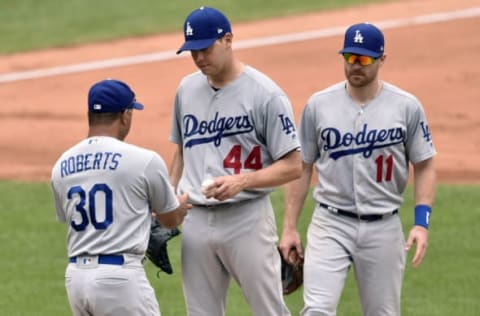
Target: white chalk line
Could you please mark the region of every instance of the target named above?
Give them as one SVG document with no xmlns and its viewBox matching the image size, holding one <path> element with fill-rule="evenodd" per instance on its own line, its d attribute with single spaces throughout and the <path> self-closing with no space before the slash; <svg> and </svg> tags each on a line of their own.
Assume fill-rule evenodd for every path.
<svg viewBox="0 0 480 316">
<path fill-rule="evenodd" d="M 119 58 L 55 67 L 0 74 L 0 83 L 4 83 L 63 75 L 124 66 L 170 60 L 186 57 L 190 55 L 176 55 L 174 50 L 155 53 Z M 297 42 L 343 35 L 347 26 L 336 27 L 303 32 L 292 33 L 275 36 L 264 37 L 240 41 L 234 44 L 235 49 L 245 49 Z M 383 30 L 415 25 L 430 24 L 480 16 L 480 7 L 474 7 L 468 9 L 430 14 L 401 19 L 386 20 L 377 22 L 372 22 Z"/>
</svg>

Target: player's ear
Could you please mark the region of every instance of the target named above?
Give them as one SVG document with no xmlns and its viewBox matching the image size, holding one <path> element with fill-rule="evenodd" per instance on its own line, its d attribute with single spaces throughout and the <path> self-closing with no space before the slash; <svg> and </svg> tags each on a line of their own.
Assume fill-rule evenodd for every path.
<svg viewBox="0 0 480 316">
<path fill-rule="evenodd" d="M 378 58 L 380 65 L 381 66 L 383 65 L 387 57 L 387 56 L 388 55 L 384 54 L 382 56 Z"/>
<path fill-rule="evenodd" d="M 131 119 L 132 115 L 133 109 L 127 109 L 121 113 L 120 119 L 122 123 L 122 124 L 127 125 L 125 124 L 130 124 Z"/>
<path fill-rule="evenodd" d="M 119 136 L 118 137 L 120 140 L 124 140 L 126 136 L 127 136 L 129 132 L 131 127 L 132 117 L 132 111 L 134 110 L 127 110 L 122 112 L 121 111 L 119 119 L 117 120 L 118 124 L 117 124 Z"/>
<path fill-rule="evenodd" d="M 229 32 L 222 37 L 222 42 L 224 42 L 225 46 L 225 47 L 230 48 L 232 47 L 233 39 L 233 34 Z"/>
</svg>

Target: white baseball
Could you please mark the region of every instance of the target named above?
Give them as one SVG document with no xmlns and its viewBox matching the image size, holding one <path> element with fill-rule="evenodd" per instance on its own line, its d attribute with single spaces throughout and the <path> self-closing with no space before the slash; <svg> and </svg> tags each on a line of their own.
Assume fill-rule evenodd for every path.
<svg viewBox="0 0 480 316">
<path fill-rule="evenodd" d="M 215 181 L 212 179 L 207 179 L 202 182 L 201 187 L 202 192 L 204 192 L 205 193 L 209 187 L 213 184 L 214 184 Z"/>
</svg>

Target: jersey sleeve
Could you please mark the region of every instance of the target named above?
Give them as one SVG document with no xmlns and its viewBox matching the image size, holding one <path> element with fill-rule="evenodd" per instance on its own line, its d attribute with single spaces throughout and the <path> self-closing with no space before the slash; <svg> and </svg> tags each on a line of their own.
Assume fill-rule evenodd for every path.
<svg viewBox="0 0 480 316">
<path fill-rule="evenodd" d="M 319 157 L 320 149 L 319 151 L 316 132 L 317 129 L 314 110 L 311 104 L 307 103 L 302 112 L 300 122 L 300 137 L 302 157 L 303 161 L 307 163 L 314 163 Z"/>
<path fill-rule="evenodd" d="M 169 137 L 170 141 L 176 144 L 182 144 L 181 123 L 179 92 L 177 91 L 175 98 L 174 106 L 174 110 L 172 116 L 172 121 L 170 135 Z"/>
<path fill-rule="evenodd" d="M 410 110 L 408 113 L 406 146 L 408 157 L 412 163 L 417 163 L 433 157 L 436 153 L 431 134 L 426 117 L 425 111 L 419 101 L 415 100 L 411 105 Z"/>
<path fill-rule="evenodd" d="M 147 180 L 147 189 L 151 207 L 158 213 L 173 211 L 175 209 L 179 206 L 179 202 L 175 194 L 174 189 L 169 180 L 168 172 L 164 161 L 159 155 L 155 154 L 146 168 L 145 173 Z"/>
<path fill-rule="evenodd" d="M 64 223 L 66 222 L 66 216 L 63 207 L 62 203 L 62 199 L 59 195 L 58 191 L 55 188 L 53 181 L 51 183 L 51 187 L 53 194 L 54 201 L 54 205 L 56 212 L 56 217 L 59 222 Z"/>
<path fill-rule="evenodd" d="M 269 148 L 273 159 L 275 160 L 279 159 L 288 153 L 300 147 L 292 107 L 288 98 L 284 95 L 280 95 L 272 98 L 267 105 L 264 120 L 266 122 L 264 125 L 267 145 Z"/>
<path fill-rule="evenodd" d="M 56 213 L 56 217 L 59 222 L 64 223 L 66 222 L 66 216 L 62 201 L 63 201 L 60 191 L 59 193 L 60 188 L 58 184 L 56 184 L 58 177 L 59 162 L 57 161 L 52 169 L 51 176 L 51 182 L 50 182 L 52 194 L 53 194 L 54 205 Z"/>
</svg>

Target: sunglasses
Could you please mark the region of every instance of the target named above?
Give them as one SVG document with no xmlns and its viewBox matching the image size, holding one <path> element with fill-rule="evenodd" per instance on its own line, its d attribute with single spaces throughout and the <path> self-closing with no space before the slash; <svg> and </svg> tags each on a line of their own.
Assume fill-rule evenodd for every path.
<svg viewBox="0 0 480 316">
<path fill-rule="evenodd" d="M 343 56 L 346 62 L 349 64 L 353 65 L 358 60 L 360 64 L 360 65 L 365 66 L 373 64 L 375 61 L 377 59 L 369 56 L 357 55 L 349 53 L 344 53 Z"/>
</svg>

